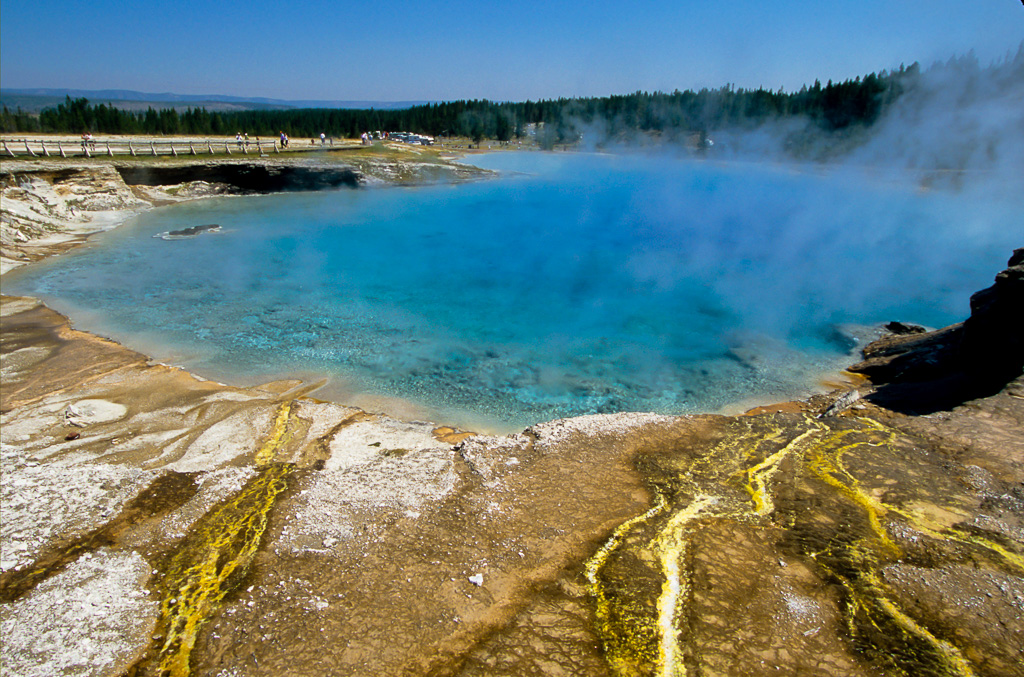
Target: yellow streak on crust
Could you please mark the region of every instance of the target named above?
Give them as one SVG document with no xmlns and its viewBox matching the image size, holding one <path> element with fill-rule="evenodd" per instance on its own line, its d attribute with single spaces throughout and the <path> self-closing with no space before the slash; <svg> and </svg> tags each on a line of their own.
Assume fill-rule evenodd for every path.
<svg viewBox="0 0 1024 677">
<path fill-rule="evenodd" d="M 273 461 L 277 451 L 288 441 L 287 428 L 294 406 L 294 399 L 284 403 L 279 407 L 278 412 L 270 433 L 255 455 L 255 462 L 258 467 L 262 467 Z"/>
<path fill-rule="evenodd" d="M 784 447 L 754 466 L 746 470 L 747 481 L 744 487 L 750 496 L 754 504 L 754 513 L 759 516 L 767 515 L 774 510 L 774 502 L 767 490 L 767 483 L 777 471 L 782 460 L 796 449 L 804 439 L 818 432 L 817 430 L 809 429 L 791 441 Z"/>
<path fill-rule="evenodd" d="M 598 635 L 607 638 L 613 636 L 615 630 L 612 610 L 613 604 L 599 578 L 600 572 L 613 552 L 619 547 L 627 535 L 636 525 L 645 523 L 664 511 L 667 506 L 666 498 L 660 493 L 656 493 L 654 506 L 642 514 L 623 523 L 613 531 L 612 535 L 592 557 L 585 563 L 585 571 L 592 593 L 595 597 Z M 630 656 L 624 655 L 622 650 L 614 646 L 608 646 L 607 662 L 614 673 L 619 675 L 632 674 Z M 629 647 L 633 652 L 639 654 L 644 652 L 638 647 Z"/>
<path fill-rule="evenodd" d="M 811 457 L 807 464 L 812 473 L 858 505 L 864 510 L 872 530 L 878 541 L 889 554 L 898 556 L 900 551 L 881 523 L 881 518 L 888 513 L 888 507 L 862 490 L 859 483 L 846 469 L 842 463 L 842 457 L 847 451 L 863 443 L 856 441 L 845 444 L 839 444 L 844 438 L 863 431 L 850 429 L 833 433 L 811 447 Z M 881 431 L 882 427 L 869 419 L 857 419 L 874 430 Z M 895 431 L 889 431 L 889 436 L 880 444 L 891 444 L 895 438 Z M 823 431 L 825 426 L 816 423 Z"/>
<path fill-rule="evenodd" d="M 656 623 L 650 607 L 632 606 L 631 597 L 615 590 L 622 580 L 602 581 L 600 573 L 616 550 L 624 548 L 628 534 L 642 524 L 658 519 L 674 507 L 666 491 L 657 491 L 655 507 L 623 524 L 586 564 L 586 573 L 596 600 L 597 632 L 605 640 L 608 663 L 614 675 L 625 676 L 654 673 L 662 677 L 683 677 L 688 673 L 680 645 L 679 625 L 691 585 L 684 567 L 694 521 L 709 519 L 750 520 L 756 524 L 776 509 L 771 484 L 786 457 L 795 457 L 805 470 L 863 511 L 867 532 L 858 541 L 828 545 L 824 551 L 808 555 L 833 579 L 846 589 L 845 615 L 851 634 L 858 635 L 866 626 L 891 637 L 901 646 L 929 661 L 945 676 L 973 677 L 972 665 L 954 644 L 937 637 L 893 602 L 879 577 L 879 566 L 902 555 L 887 529 L 888 518 L 899 515 L 932 536 L 976 544 L 990 550 L 1020 568 L 1021 556 L 975 534 L 958 533 L 952 528 L 921 524 L 924 518 L 887 504 L 867 491 L 843 461 L 846 454 L 859 447 L 893 447 L 899 438 L 899 432 L 868 418 L 849 420 L 854 426 L 839 430 L 805 415 L 803 431 L 777 451 L 761 459 L 763 446 L 782 437 L 782 429 L 764 418 L 756 425 L 764 427 L 757 434 L 753 425 L 708 448 L 679 478 L 691 485 L 686 494 L 697 497 L 669 517 L 660 531 L 645 544 L 628 545 L 656 556 L 661 575 L 661 588 L 656 604 Z M 735 506 L 728 496 L 712 496 L 700 485 L 722 481 L 722 469 L 745 458 L 751 465 L 729 474 L 751 499 Z M 844 565 L 833 569 L 833 557 Z M 859 572 L 851 578 L 847 568 Z"/>
<path fill-rule="evenodd" d="M 936 637 L 924 627 L 920 625 L 882 594 L 878 594 L 877 600 L 879 604 L 895 621 L 902 628 L 909 633 L 922 639 L 930 645 L 942 659 L 946 667 L 951 669 L 954 674 L 964 677 L 974 677 L 974 673 L 969 663 L 958 649 L 950 643 Z M 865 575 L 865 581 L 871 589 L 881 591 L 882 587 L 876 573 L 872 572 Z"/>
<path fill-rule="evenodd" d="M 161 616 L 167 635 L 160 651 L 161 657 L 158 674 L 179 677 L 189 676 L 189 659 L 201 626 L 231 588 L 228 580 L 242 575 L 254 557 L 267 523 L 269 512 L 278 494 L 286 488 L 286 478 L 294 467 L 286 464 L 275 464 L 268 467 L 231 500 L 200 520 L 187 538 L 187 543 L 171 560 L 165 580 L 165 592 L 161 607 Z"/>
<path fill-rule="evenodd" d="M 169 563 L 164 579 L 164 598 L 161 603 L 161 622 L 166 631 L 165 639 L 159 653 L 159 674 L 171 677 L 188 677 L 190 657 L 202 625 L 244 573 L 255 555 L 268 522 L 269 513 L 277 497 L 287 486 L 287 478 L 294 469 L 293 465 L 273 462 L 278 453 L 288 442 L 288 423 L 297 408 L 292 400 L 280 405 L 270 432 L 254 456 L 260 473 L 229 501 L 213 510 L 198 521 Z"/>
<path fill-rule="evenodd" d="M 698 497 L 685 508 L 676 513 L 658 535 L 654 548 L 659 555 L 664 579 L 661 595 L 658 600 L 659 654 L 659 676 L 664 677 L 685 677 L 687 670 L 679 655 L 678 639 L 675 623 L 688 590 L 689 582 L 681 573 L 680 561 L 684 558 L 688 544 L 686 528 L 703 510 L 717 502 L 717 497 L 704 495 Z"/>
</svg>

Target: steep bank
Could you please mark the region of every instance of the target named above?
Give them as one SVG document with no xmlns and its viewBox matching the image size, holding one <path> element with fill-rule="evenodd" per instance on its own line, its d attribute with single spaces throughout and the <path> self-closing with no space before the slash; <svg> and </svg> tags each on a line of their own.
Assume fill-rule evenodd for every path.
<svg viewBox="0 0 1024 677">
<path fill-rule="evenodd" d="M 63 163 L 37 163 L 3 162 L 0 168 L 0 274 L 30 262 L 39 260 L 81 244 L 89 234 L 113 228 L 140 211 L 152 207 L 151 203 L 136 196 L 111 165 L 79 166 Z"/>
<path fill-rule="evenodd" d="M 563 674 L 1018 675 L 1024 636 L 1024 380 L 1018 374 L 992 393 L 926 417 L 906 415 L 875 405 L 870 385 L 860 400 L 836 393 L 775 412 L 739 417 L 624 414 L 552 421 L 506 437 L 483 437 L 419 422 L 404 422 L 317 400 L 297 381 L 244 389 L 210 383 L 69 327 L 66 320 L 32 300 L 6 298 L 2 306 L 2 560 L 0 564 L 0 657 L 5 675 L 154 674 L 196 675 Z"/>
<path fill-rule="evenodd" d="M 351 167 L 301 166 L 303 165 L 239 162 L 212 162 L 200 164 L 161 166 L 119 166 L 117 171 L 128 186 L 172 186 L 199 181 L 211 184 L 218 184 L 235 193 L 263 193 L 326 189 L 342 187 L 354 188 L 365 182 L 365 177 Z"/>
</svg>

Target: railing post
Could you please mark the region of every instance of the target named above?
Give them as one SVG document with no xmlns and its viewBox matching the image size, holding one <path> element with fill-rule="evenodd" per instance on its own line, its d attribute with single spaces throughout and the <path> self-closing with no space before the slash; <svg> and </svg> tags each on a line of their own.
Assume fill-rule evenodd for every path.
<svg viewBox="0 0 1024 677">
<path fill-rule="evenodd" d="M 90 158 L 91 156 L 90 152 L 89 151 L 88 143 L 84 142 L 83 143 L 83 153 L 85 157 Z"/>
<path fill-rule="evenodd" d="M 191 155 L 197 155 L 197 154 L 193 146 L 193 144 L 190 140 L 189 145 L 189 150 Z"/>
<path fill-rule="evenodd" d="M 225 148 L 226 154 L 230 155 L 231 153 L 230 146 L 228 142 L 225 142 Z"/>
<path fill-rule="evenodd" d="M 153 156 L 157 156 L 157 152 L 155 146 L 155 141 L 151 141 L 151 153 Z"/>
<path fill-rule="evenodd" d="M 15 153 L 7 146 L 6 140 L 4 140 L 3 143 L 4 151 L 12 157 L 16 157 Z"/>
<path fill-rule="evenodd" d="M 134 157 L 136 156 L 136 152 L 132 145 L 132 143 L 130 139 L 129 138 L 128 144 L 130 156 Z"/>
<path fill-rule="evenodd" d="M 114 154 L 110 146 L 109 141 L 106 142 L 106 147 L 107 153 L 109 157 L 113 157 L 115 155 Z"/>
<path fill-rule="evenodd" d="M 275 141 L 274 146 L 275 153 L 278 154 L 280 153 L 280 149 L 279 145 L 277 141 Z"/>
<path fill-rule="evenodd" d="M 43 154 L 46 157 L 50 157 L 50 154 L 45 145 L 45 141 L 40 141 Z"/>
<path fill-rule="evenodd" d="M 36 157 L 36 152 L 32 151 L 29 145 L 27 140 L 24 141 L 26 150 L 31 157 Z"/>
<path fill-rule="evenodd" d="M 170 144 L 171 154 L 175 157 L 179 156 L 174 146 L 173 141 Z"/>
<path fill-rule="evenodd" d="M 62 158 L 66 158 L 67 156 L 63 148 L 62 147 L 61 143 L 58 139 L 57 146 L 58 144 L 58 150 Z"/>
<path fill-rule="evenodd" d="M 210 155 L 213 155 L 214 153 L 213 149 L 212 148 L 212 143 L 208 140 L 207 145 L 208 143 L 208 150 Z"/>
</svg>

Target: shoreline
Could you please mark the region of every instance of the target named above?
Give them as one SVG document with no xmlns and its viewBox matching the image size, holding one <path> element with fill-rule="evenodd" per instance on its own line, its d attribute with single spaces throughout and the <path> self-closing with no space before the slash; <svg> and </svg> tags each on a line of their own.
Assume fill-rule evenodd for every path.
<svg viewBox="0 0 1024 677">
<path fill-rule="evenodd" d="M 187 183 L 172 185 L 127 185 L 130 194 L 119 195 L 120 204 L 129 206 L 115 211 L 84 212 L 71 210 L 71 217 L 80 219 L 85 215 L 89 218 L 81 225 L 66 221 L 53 223 L 60 232 L 47 238 L 47 249 L 40 258 L 24 262 L 3 258 L 0 277 L 16 270 L 20 265 L 63 254 L 87 243 L 91 236 L 114 229 L 145 212 L 158 207 L 232 195 L 222 187 L 199 180 L 191 190 Z M 494 420 L 470 410 L 447 413 L 430 405 L 386 394 L 353 390 L 344 382 L 325 374 L 286 370 L 266 375 L 267 382 L 301 379 L 309 383 L 323 383 L 321 395 L 334 402 L 406 420 L 422 420 L 426 418 L 474 430 L 483 434 L 514 434 L 520 432 L 525 424 Z M 736 416 L 752 409 L 762 410 L 779 406 L 793 407 L 795 402 L 853 387 L 857 381 L 842 369 L 847 357 L 837 357 L 834 367 L 822 372 L 811 382 L 788 393 L 769 393 L 747 397 L 705 411 L 669 413 L 664 415 L 681 416 L 705 413 Z M 155 364 L 182 369 L 197 378 L 232 387 L 259 388 L 261 384 L 240 376 L 233 377 L 220 373 L 203 373 L 173 359 L 142 347 L 142 351 Z M 447 164 L 453 164 L 472 172 L 486 171 L 461 162 L 446 149 L 438 154 L 438 159 Z M 176 160 L 173 165 L 184 169 L 208 167 L 210 163 L 202 159 L 189 158 Z M 16 171 L 23 165 L 51 165 L 53 161 L 19 161 Z M 213 162 L 217 165 L 248 164 L 248 159 Z M 74 327 L 74 313 L 57 311 Z M 124 345 L 121 339 L 94 332 L 96 336 Z M 168 165 L 167 159 L 149 159 L 152 165 Z M 359 179 L 362 185 L 388 182 Z M 103 167 L 105 159 L 97 157 L 92 164 Z M 145 163 L 145 158 L 133 159 L 133 166 Z M 74 159 L 59 164 L 75 166 Z M 331 166 L 346 166 L 344 162 L 333 162 Z M 306 164 L 303 158 L 296 164 Z"/>
<path fill-rule="evenodd" d="M 65 204 L 53 195 L 29 195 L 45 204 L 49 197 L 54 204 L 46 204 L 47 213 L 41 222 L 48 234 L 34 239 L 22 239 L 20 230 L 4 219 L 4 245 L 12 245 L 24 258 L 16 259 L 5 254 L 0 260 L 0 279 L 31 264 L 67 253 L 88 243 L 91 237 L 117 228 L 151 209 L 169 205 L 231 195 L 230 191 L 198 181 L 199 186 L 182 197 L 181 184 L 150 188 L 128 184 L 114 191 L 114 204 L 121 209 L 88 210 Z M 45 174 L 70 169 L 83 169 L 80 158 L 61 160 L 49 158 L 44 160 L 19 159 L 15 162 L 4 160 L 0 176 L 6 190 L 18 174 L 23 172 Z M 414 402 L 388 396 L 352 392 L 352 399 L 371 405 L 375 402 L 391 402 L 389 406 L 374 411 L 381 415 L 416 420 L 415 412 L 430 414 L 430 409 Z M 474 166 L 456 162 L 459 152 L 446 149 L 427 164 L 433 169 L 438 163 L 453 168 L 451 180 L 472 180 L 490 173 Z M 146 356 L 151 364 L 180 370 L 198 380 L 211 382 L 224 387 L 259 390 L 264 384 L 228 384 L 194 372 L 184 365 L 162 362 L 159 357 Z M 407 183 L 390 175 L 385 162 L 383 166 L 370 164 L 371 169 L 383 170 L 378 173 L 361 174 L 357 181 L 363 185 L 394 183 L 401 185 Z M 97 158 L 88 163 L 88 169 L 99 169 L 106 181 L 113 180 L 108 169 L 116 165 L 108 158 Z M 311 392 L 326 384 L 327 378 L 320 374 L 303 374 L 303 381 Z M 204 167 L 211 163 L 202 159 L 186 158 L 172 163 L 181 167 Z M 267 383 L 296 382 L 299 373 L 289 371 L 268 379 Z M 72 316 L 49 307 L 43 299 L 32 299 L 62 318 L 71 329 L 74 325 Z M 137 352 L 117 339 L 86 331 L 90 335 L 102 341 L 110 341 L 130 352 Z M 24 219 L 27 209 L 10 209 L 13 200 L 5 199 L 4 210 Z M 218 160 L 215 165 L 250 164 L 250 159 Z M 398 165 L 415 161 L 423 150 L 416 148 Z M 352 168 L 347 162 L 334 160 L 325 164 L 330 167 Z M 23 304 L 24 297 L 3 296 L 4 300 Z M 167 165 L 167 159 L 153 158 L 150 164 Z M 293 158 L 298 165 L 308 165 L 306 158 Z M 133 159 L 132 165 L 146 164 L 146 158 Z M 367 150 L 350 142 L 351 150 Z M 437 179 L 429 178 L 423 184 L 435 183 Z M 333 389 L 346 391 L 343 385 Z M 80 190 L 70 192 L 77 197 Z M 398 152 L 410 150 L 402 147 Z"/>
<path fill-rule="evenodd" d="M 126 185 L 128 194 L 103 186 L 103 194 L 113 194 L 115 208 L 109 208 L 109 201 L 97 210 L 68 206 L 64 219 L 52 218 L 48 223 L 55 232 L 30 243 L 43 251 L 17 262 L 5 255 L 0 260 L 0 278 L 31 263 L 64 254 L 86 244 L 92 236 L 115 229 L 151 209 L 174 204 L 235 195 L 268 194 L 290 190 L 284 187 L 263 194 L 201 180 L 176 184 Z M 199 381 L 212 383 L 220 387 L 257 390 L 278 383 L 300 383 L 307 394 L 323 390 L 331 403 L 398 420 L 420 422 L 426 419 L 444 420 L 438 425 L 460 431 L 442 412 L 422 403 L 384 394 L 351 390 L 343 381 L 332 385 L 330 375 L 292 369 L 266 376 L 266 383 L 238 383 L 236 379 L 222 375 L 204 375 L 172 360 L 142 353 L 151 365 L 178 370 Z M 811 400 L 835 399 L 850 391 L 871 385 L 862 375 L 846 370 L 864 343 L 876 340 L 885 334 L 880 327 L 855 340 L 856 346 L 848 357 L 836 357 L 833 367 L 819 373 L 813 384 L 808 383 L 791 393 L 755 395 L 726 403 L 713 410 L 662 414 L 651 412 L 619 412 L 624 415 L 633 414 L 678 417 L 713 415 L 729 417 L 777 412 L 809 411 Z M 124 166 L 123 158 L 98 157 L 82 162 L 83 158 L 5 160 L 0 167 L 0 179 L 6 184 L 20 172 L 48 174 L 65 170 L 97 169 L 109 172 L 100 179 L 110 182 L 109 169 Z M 459 161 L 464 155 L 479 152 L 392 145 L 385 148 L 386 154 L 408 154 L 399 164 L 414 163 L 426 150 L 430 167 L 441 164 L 455 169 L 450 181 L 476 180 L 493 172 Z M 349 163 L 350 158 L 309 161 L 302 157 L 292 157 L 284 164 L 330 168 L 342 167 L 364 173 L 356 175 L 350 186 L 410 185 L 407 180 L 397 180 L 387 166 L 394 158 L 384 158 L 383 163 Z M 281 159 L 237 158 L 139 158 L 130 158 L 131 167 L 150 165 L 183 169 L 217 166 L 281 165 Z M 476 418 L 481 424 L 466 426 L 481 435 L 514 435 L 522 431 L 522 425 L 493 421 L 469 411 L 448 418 L 462 420 L 461 426 Z M 328 148 L 326 152 L 346 150 L 373 154 L 380 149 L 342 140 L 338 148 Z M 86 330 L 82 332 L 102 341 L 110 341 L 133 353 L 139 352 L 115 338 Z M 72 317 L 49 307 L 43 299 L 32 299 L 59 316 L 75 331 Z M 83 191 L 71 188 L 70 195 L 80 197 Z M 432 175 L 420 184 L 437 182 Z M 314 192 L 324 187 L 301 187 Z M 10 244 L 10 234 L 5 232 L 5 244 Z M 536 421 L 531 425 L 541 425 L 552 421 Z M 58 213 L 64 205 L 55 206 Z"/>
<path fill-rule="evenodd" d="M 1024 376 L 968 385 L 965 395 L 925 415 L 899 408 L 961 381 L 1000 352 L 1017 357 L 1024 250 L 1019 250 L 993 287 L 974 295 L 970 320 L 935 332 L 890 336 L 867 347 L 859 370 L 873 379 L 851 390 L 755 409 L 740 416 L 613 414 L 547 421 L 506 436 L 485 435 L 377 414 L 314 398 L 317 384 L 287 379 L 246 388 L 221 385 L 83 331 L 35 298 L 0 298 L 2 373 L 0 452 L 3 519 L 0 523 L 0 669 L 13 677 L 36 675 L 156 675 L 173 665 L 177 675 L 384 674 L 576 674 L 606 677 L 625 665 L 638 674 L 655 674 L 665 645 L 691 662 L 664 667 L 722 672 L 850 675 L 903 674 L 925 664 L 942 673 L 1010 674 L 1018 664 L 1024 621 Z M 669 610 L 658 602 L 671 589 L 688 591 Z"/>
</svg>

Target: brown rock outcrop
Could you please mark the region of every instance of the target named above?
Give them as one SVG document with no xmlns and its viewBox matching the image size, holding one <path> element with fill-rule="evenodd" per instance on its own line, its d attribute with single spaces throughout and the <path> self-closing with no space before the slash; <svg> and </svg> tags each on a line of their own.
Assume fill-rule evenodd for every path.
<svg viewBox="0 0 1024 677">
<path fill-rule="evenodd" d="M 995 284 L 973 295 L 970 302 L 971 316 L 965 321 L 933 332 L 892 334 L 876 341 L 863 348 L 865 360 L 848 369 L 867 376 L 878 388 L 866 398 L 877 404 L 896 411 L 920 414 L 949 409 L 970 400 L 995 394 L 1024 370 L 1024 248 L 1014 251 L 1007 268 L 996 276 Z"/>
</svg>

